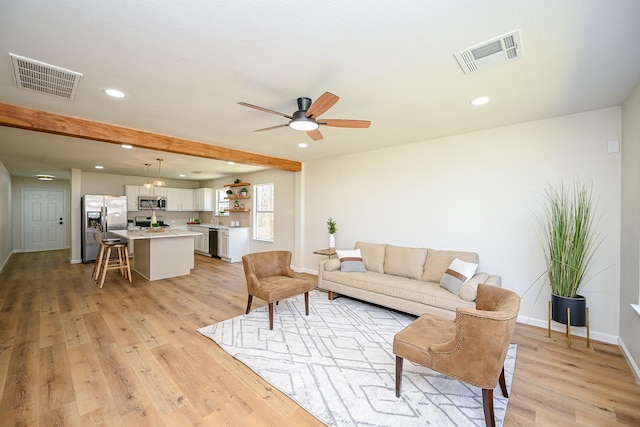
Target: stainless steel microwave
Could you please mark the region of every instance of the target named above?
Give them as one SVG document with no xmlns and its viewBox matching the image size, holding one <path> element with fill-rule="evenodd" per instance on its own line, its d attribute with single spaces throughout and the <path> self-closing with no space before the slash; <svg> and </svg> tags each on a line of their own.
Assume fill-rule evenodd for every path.
<svg viewBox="0 0 640 427">
<path fill-rule="evenodd" d="M 138 196 L 138 210 L 166 210 L 166 197 L 162 196 Z"/>
</svg>

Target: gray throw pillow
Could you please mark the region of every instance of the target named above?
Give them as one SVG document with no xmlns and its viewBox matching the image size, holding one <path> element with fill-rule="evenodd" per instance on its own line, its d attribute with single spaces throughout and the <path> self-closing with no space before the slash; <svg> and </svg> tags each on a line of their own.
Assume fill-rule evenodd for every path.
<svg viewBox="0 0 640 427">
<path fill-rule="evenodd" d="M 353 250 L 336 250 L 337 255 L 340 260 L 340 266 L 341 272 L 365 272 L 367 271 L 363 262 L 360 249 Z"/>
<path fill-rule="evenodd" d="M 464 283 L 473 277 L 478 266 L 478 264 L 465 262 L 457 258 L 452 261 L 452 262 L 441 278 L 440 282 L 440 286 L 448 290 L 452 293 L 457 295 L 459 293 L 460 289 Z"/>
</svg>

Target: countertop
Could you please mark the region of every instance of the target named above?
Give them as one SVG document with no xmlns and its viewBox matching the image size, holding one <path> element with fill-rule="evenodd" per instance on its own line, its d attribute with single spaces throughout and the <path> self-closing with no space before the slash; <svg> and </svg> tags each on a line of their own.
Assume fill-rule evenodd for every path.
<svg viewBox="0 0 640 427">
<path fill-rule="evenodd" d="M 233 227 L 225 225 L 214 224 L 208 223 L 202 223 L 198 224 L 187 224 L 186 227 L 202 227 L 218 229 L 232 229 L 249 228 L 247 227 Z"/>
<path fill-rule="evenodd" d="M 141 239 L 147 239 L 170 238 L 189 236 L 197 236 L 202 235 L 202 233 L 181 229 L 164 228 L 163 231 L 153 231 L 148 229 L 134 230 L 114 230 L 108 232 L 110 233 L 130 240 Z"/>
</svg>

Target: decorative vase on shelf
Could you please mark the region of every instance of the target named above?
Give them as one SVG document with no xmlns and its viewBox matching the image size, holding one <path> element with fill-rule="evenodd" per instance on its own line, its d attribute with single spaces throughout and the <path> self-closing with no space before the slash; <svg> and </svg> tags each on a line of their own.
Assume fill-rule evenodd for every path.
<svg viewBox="0 0 640 427">
<path fill-rule="evenodd" d="M 333 234 L 329 234 L 329 247 L 330 249 L 334 249 L 336 245 L 335 242 L 335 235 Z"/>
</svg>

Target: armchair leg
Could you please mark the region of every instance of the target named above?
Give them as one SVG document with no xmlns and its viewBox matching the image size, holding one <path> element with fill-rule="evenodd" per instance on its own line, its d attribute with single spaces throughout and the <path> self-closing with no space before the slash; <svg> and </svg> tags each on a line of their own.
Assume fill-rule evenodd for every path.
<svg viewBox="0 0 640 427">
<path fill-rule="evenodd" d="M 273 303 L 269 303 L 268 305 L 269 313 L 269 322 L 270 330 L 273 330 L 274 309 L 273 304 Z"/>
<path fill-rule="evenodd" d="M 400 397 L 401 384 L 402 378 L 403 362 L 403 358 L 398 356 L 396 356 L 396 381 L 395 385 L 396 391 L 396 397 Z"/>
<path fill-rule="evenodd" d="M 493 398 L 493 389 L 486 389 L 482 389 L 483 404 L 485 419 L 485 423 L 487 427 L 495 427 L 495 420 Z"/>
<path fill-rule="evenodd" d="M 305 298 L 305 306 L 306 314 L 308 317 L 309 313 L 309 292 L 305 292 L 304 296 Z"/>
<path fill-rule="evenodd" d="M 499 377 L 499 382 L 503 395 L 505 398 L 509 398 L 508 391 L 506 385 L 504 370 L 504 366 Z"/>
<path fill-rule="evenodd" d="M 248 296 L 248 300 L 246 312 L 245 314 L 249 314 L 252 303 L 252 299 L 253 297 L 250 293 Z"/>
</svg>

